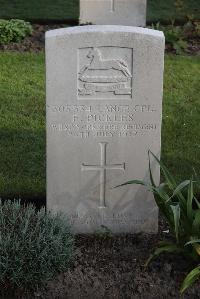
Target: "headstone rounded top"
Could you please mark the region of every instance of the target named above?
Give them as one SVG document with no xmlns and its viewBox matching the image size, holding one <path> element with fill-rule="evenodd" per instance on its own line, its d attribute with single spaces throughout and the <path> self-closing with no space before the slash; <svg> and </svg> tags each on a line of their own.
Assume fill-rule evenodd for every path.
<svg viewBox="0 0 200 299">
<path fill-rule="evenodd" d="M 151 29 L 138 27 L 130 26 L 107 25 L 86 25 L 84 26 L 80 26 L 70 27 L 58 29 L 47 31 L 45 37 L 48 38 L 59 36 L 74 34 L 77 34 L 93 32 L 102 32 L 100 33 L 109 32 L 115 32 L 132 33 L 146 35 L 158 37 L 163 37 L 164 39 L 164 35 L 162 31 L 155 30 Z"/>
</svg>

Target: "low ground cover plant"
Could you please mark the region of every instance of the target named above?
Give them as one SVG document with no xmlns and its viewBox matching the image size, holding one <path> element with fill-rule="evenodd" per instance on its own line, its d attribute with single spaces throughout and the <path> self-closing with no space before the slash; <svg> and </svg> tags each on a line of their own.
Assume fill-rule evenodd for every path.
<svg viewBox="0 0 200 299">
<path fill-rule="evenodd" d="M 189 179 L 177 184 L 175 180 L 166 167 L 153 153 L 149 152 L 149 163 L 150 183 L 148 182 L 137 180 L 133 180 L 125 183 L 119 186 L 131 184 L 139 184 L 144 186 L 154 193 L 157 206 L 169 225 L 173 237 L 173 241 L 164 241 L 159 243 L 158 247 L 150 257 L 147 262 L 147 265 L 155 257 L 164 252 L 181 254 L 195 261 L 197 265 L 187 276 L 183 282 L 180 291 L 182 293 L 200 277 L 200 203 L 195 194 L 194 189 L 198 190 L 199 186 L 198 179 Z M 152 155 L 156 161 L 160 164 L 161 170 L 164 177 L 164 182 L 157 186 L 154 181 L 151 169 L 150 160 L 150 155 Z"/>
<path fill-rule="evenodd" d="M 15 19 L 7 20 L 2 20 L 4 19 L 0 20 L 0 44 L 3 45 L 7 44 L 11 42 L 19 42 L 25 38 L 26 36 L 31 34 L 33 30 L 32 25 L 28 22 L 26 22 L 22 20 Z"/>
<path fill-rule="evenodd" d="M 152 25 L 152 29 L 163 31 L 165 36 L 166 42 L 166 44 L 169 50 L 174 51 L 177 55 L 181 55 L 182 54 L 186 51 L 188 46 L 189 40 L 195 40 L 200 38 L 200 24 L 199 22 L 192 19 L 191 19 L 182 26 L 176 26 L 173 21 L 170 25 L 164 26 L 159 23 L 155 24 L 157 25 Z"/>
<path fill-rule="evenodd" d="M 27 290 L 32 290 L 45 283 L 60 271 L 64 271 L 68 267 L 70 259 L 72 255 L 73 245 L 73 238 L 66 217 L 60 214 L 54 215 L 49 212 L 47 214 L 44 208 L 37 212 L 33 205 L 24 206 L 18 201 L 7 201 L 3 204 L 0 200 L 0 295 L 10 292 L 23 292 Z"/>
</svg>

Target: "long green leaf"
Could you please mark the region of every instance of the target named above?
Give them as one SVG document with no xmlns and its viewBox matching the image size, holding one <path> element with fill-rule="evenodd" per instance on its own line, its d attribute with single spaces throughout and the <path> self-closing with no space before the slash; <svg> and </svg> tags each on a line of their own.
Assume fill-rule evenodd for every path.
<svg viewBox="0 0 200 299">
<path fill-rule="evenodd" d="M 160 166 L 162 171 L 164 175 L 168 185 L 170 189 L 170 190 L 174 190 L 176 188 L 176 184 L 177 185 L 175 180 L 166 167 L 162 162 L 162 161 L 157 158 L 151 151 L 149 151 L 151 154 L 155 159 Z"/>
<path fill-rule="evenodd" d="M 190 245 L 191 244 L 200 243 L 200 239 L 196 239 L 192 240 L 186 243 L 184 246 Z"/>
<path fill-rule="evenodd" d="M 180 193 L 180 191 L 181 191 L 187 186 L 190 184 L 190 180 L 186 180 L 182 182 L 175 188 L 175 189 L 171 197 L 172 198 Z"/>
<path fill-rule="evenodd" d="M 178 244 L 179 240 L 179 234 L 180 218 L 180 205 L 178 204 L 176 205 L 172 205 L 170 206 L 172 210 L 174 219 L 174 229 L 177 242 Z"/>
<path fill-rule="evenodd" d="M 193 284 L 196 280 L 200 278 L 200 266 L 199 266 L 195 268 L 186 276 L 186 277 L 183 282 L 181 286 L 180 292 L 182 295 L 184 291 Z"/>
<path fill-rule="evenodd" d="M 166 184 L 164 183 L 160 184 L 159 186 L 154 189 L 154 192 L 158 194 L 163 202 L 166 204 L 167 203 L 169 203 L 170 199 L 169 195 L 165 192 L 165 188 Z"/>
<path fill-rule="evenodd" d="M 153 258 L 160 255 L 162 253 L 166 252 L 171 253 L 180 252 L 183 250 L 180 248 L 175 244 L 168 242 L 168 243 L 166 242 L 162 244 L 156 249 L 155 249 L 154 253 L 150 255 L 150 256 L 146 262 L 145 265 L 145 267 L 148 266 L 148 265 Z"/>
<path fill-rule="evenodd" d="M 187 215 L 190 221 L 193 221 L 193 217 L 194 215 L 192 206 L 194 194 L 193 189 L 193 182 L 191 179 L 190 182 L 188 190 L 187 205 Z"/>
<path fill-rule="evenodd" d="M 200 236 L 200 209 L 198 210 L 196 210 L 195 213 L 194 219 L 192 225 L 192 231 L 193 235 L 195 235 Z"/>
<path fill-rule="evenodd" d="M 163 163 L 150 151 L 150 152 L 160 166 L 162 171 L 164 175 L 168 186 L 171 191 L 173 192 L 177 185 L 175 180 L 174 178 Z M 186 201 L 184 197 L 181 192 L 177 192 L 177 196 L 181 202 L 181 206 L 182 204 L 184 214 L 186 214 L 186 209 L 185 204 L 186 206 Z"/>
<path fill-rule="evenodd" d="M 113 188 L 115 188 L 131 184 L 137 184 L 148 187 L 150 187 L 152 186 L 147 183 L 143 181 L 139 180 L 130 180 L 132 181 L 128 181 L 122 184 L 118 185 Z"/>
<path fill-rule="evenodd" d="M 162 183 L 154 190 L 155 198 L 156 203 L 159 208 L 160 211 L 166 219 L 170 226 L 170 228 L 173 232 L 174 228 L 174 224 L 172 212 L 170 206 L 170 198 L 168 194 L 167 194 L 165 190 L 166 184 L 164 183 Z"/>
<path fill-rule="evenodd" d="M 194 196 L 194 199 L 196 204 L 198 208 L 199 210 L 200 208 L 200 204 L 197 198 Z"/>
<path fill-rule="evenodd" d="M 151 167 L 151 162 L 150 155 L 151 151 L 148 151 L 149 166 L 150 181 L 153 187 L 154 187 L 155 189 L 156 185 L 154 181 L 152 172 Z"/>
</svg>

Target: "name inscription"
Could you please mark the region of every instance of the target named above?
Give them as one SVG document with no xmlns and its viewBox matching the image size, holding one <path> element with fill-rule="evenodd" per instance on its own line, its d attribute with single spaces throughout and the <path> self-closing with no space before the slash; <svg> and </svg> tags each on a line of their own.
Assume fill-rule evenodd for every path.
<svg viewBox="0 0 200 299">
<path fill-rule="evenodd" d="M 142 105 L 73 105 L 55 105 L 46 107 L 53 114 L 58 115 L 62 115 L 63 122 L 56 121 L 49 124 L 49 129 L 54 133 L 65 134 L 66 137 L 77 138 L 94 138 L 103 137 L 107 138 L 114 137 L 135 137 L 139 135 L 144 135 L 157 130 L 158 126 L 157 122 L 152 122 L 138 121 L 138 114 L 140 119 L 145 119 L 145 115 L 153 114 L 156 113 L 156 109 L 153 105 Z"/>
</svg>

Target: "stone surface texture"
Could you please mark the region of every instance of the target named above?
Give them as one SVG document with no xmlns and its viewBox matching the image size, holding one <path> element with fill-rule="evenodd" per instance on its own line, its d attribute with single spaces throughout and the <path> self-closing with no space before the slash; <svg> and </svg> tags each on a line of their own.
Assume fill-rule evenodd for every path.
<svg viewBox="0 0 200 299">
<path fill-rule="evenodd" d="M 74 231 L 78 233 L 93 233 L 99 230 L 108 229 L 115 233 L 157 232 L 158 222 L 158 212 L 152 194 L 142 186 L 130 185 L 118 188 L 114 187 L 127 181 L 135 179 L 149 180 L 148 163 L 148 149 L 159 157 L 161 145 L 161 132 L 164 50 L 164 37 L 162 32 L 135 27 L 123 26 L 96 26 L 84 26 L 53 30 L 46 33 L 46 82 L 47 110 L 47 208 L 56 212 L 62 211 L 67 214 Z M 152 169 L 155 180 L 158 184 L 160 173 L 159 166 L 152 160 Z"/>
<path fill-rule="evenodd" d="M 90 23 L 98 25 L 118 25 L 135 26 L 139 26 L 144 27 L 146 24 L 146 8 L 147 0 L 80 0 L 80 23 L 83 24 Z"/>
</svg>

